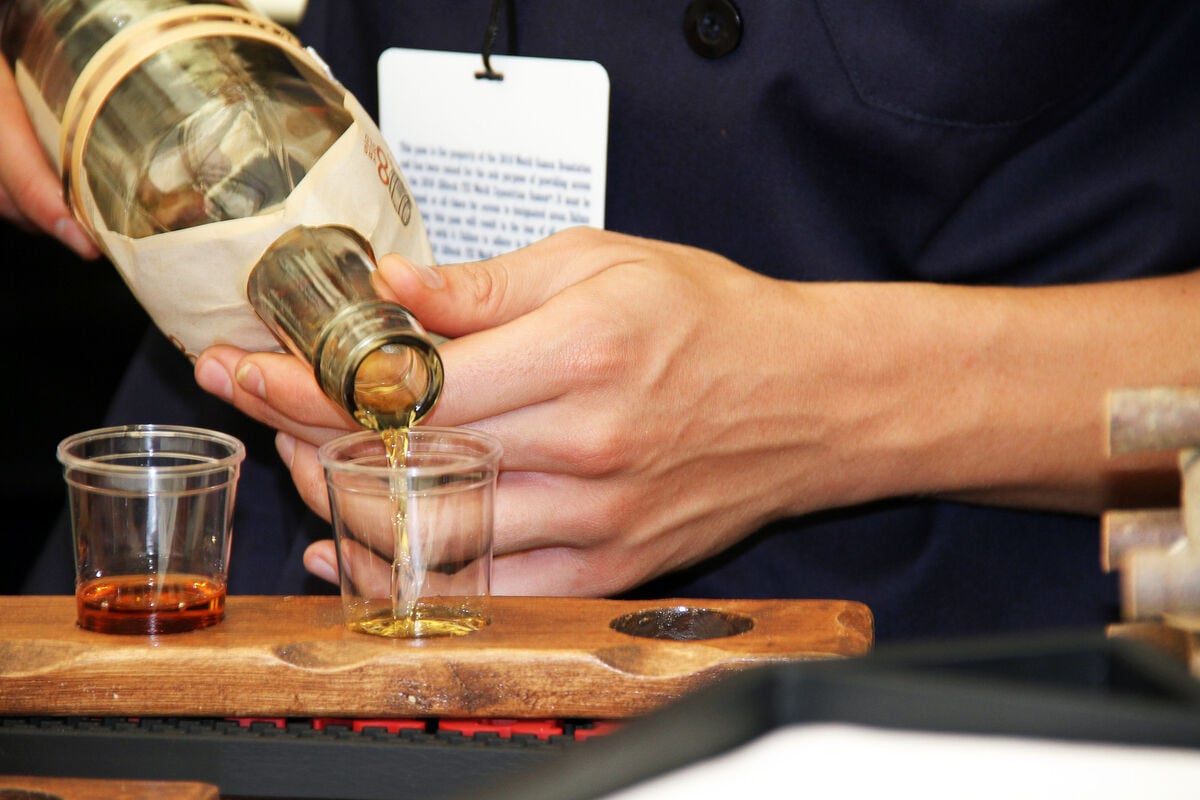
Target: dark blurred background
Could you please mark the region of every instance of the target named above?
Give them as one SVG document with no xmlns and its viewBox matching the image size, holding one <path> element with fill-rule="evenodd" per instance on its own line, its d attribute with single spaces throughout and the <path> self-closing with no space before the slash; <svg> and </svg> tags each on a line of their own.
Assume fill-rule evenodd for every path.
<svg viewBox="0 0 1200 800">
<path fill-rule="evenodd" d="M 102 424 L 110 397 L 133 350 L 150 323 L 113 266 L 106 259 L 84 262 L 52 238 L 28 234 L 0 219 L 0 253 L 4 253 L 7 290 L 4 296 L 5 310 L 1 317 L 4 343 L 3 380 L 7 396 L 9 443 L 1 449 L 5 544 L 0 563 L 0 595 L 17 593 L 24 573 L 64 505 L 65 491 L 55 449 L 59 440 L 72 433 Z"/>
</svg>

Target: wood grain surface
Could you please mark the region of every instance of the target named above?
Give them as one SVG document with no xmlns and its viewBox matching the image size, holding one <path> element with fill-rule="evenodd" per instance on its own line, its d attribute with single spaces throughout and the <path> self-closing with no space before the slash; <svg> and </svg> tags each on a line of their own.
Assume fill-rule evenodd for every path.
<svg viewBox="0 0 1200 800">
<path fill-rule="evenodd" d="M 12 798 L 21 800 L 220 800 L 218 788 L 210 784 L 194 782 L 114 780 L 28 776 L 0 776 L 0 798 Z"/>
<path fill-rule="evenodd" d="M 225 620 L 213 627 L 187 633 L 153 636 L 113 635 L 82 630 L 75 625 L 74 597 L 0 596 L 0 714 L 172 716 L 541 717 L 623 718 L 646 713 L 730 672 L 768 663 L 849 657 L 868 653 L 873 643 L 873 618 L 866 605 L 842 600 L 665 600 L 648 602 L 566 598 L 495 597 L 490 600 L 491 624 L 470 635 L 420 640 L 386 639 L 349 631 L 343 626 L 337 597 L 232 596 L 228 600 Z M 623 616 L 681 608 L 702 619 L 750 621 L 749 631 L 713 638 L 677 640 L 618 632 L 609 623 Z"/>
</svg>

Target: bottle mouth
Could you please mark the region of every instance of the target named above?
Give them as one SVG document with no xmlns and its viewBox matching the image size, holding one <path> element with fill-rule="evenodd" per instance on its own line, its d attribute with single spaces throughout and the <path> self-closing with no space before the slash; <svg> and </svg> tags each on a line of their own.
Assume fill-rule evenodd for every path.
<svg viewBox="0 0 1200 800">
<path fill-rule="evenodd" d="M 444 372 L 441 357 L 423 329 L 407 310 L 395 304 L 379 301 L 357 304 L 341 311 L 328 325 L 317 346 L 313 361 L 315 371 L 325 393 L 341 403 L 363 427 L 376 430 L 406 428 L 422 420 L 434 407 L 442 389 Z"/>
<path fill-rule="evenodd" d="M 412 427 L 431 411 L 440 393 L 442 381 L 442 367 L 440 356 L 423 341 L 405 339 L 401 341 L 391 341 L 366 354 L 354 372 L 352 396 L 346 398 L 348 408 L 352 408 L 355 419 L 365 427 L 380 430 Z"/>
</svg>

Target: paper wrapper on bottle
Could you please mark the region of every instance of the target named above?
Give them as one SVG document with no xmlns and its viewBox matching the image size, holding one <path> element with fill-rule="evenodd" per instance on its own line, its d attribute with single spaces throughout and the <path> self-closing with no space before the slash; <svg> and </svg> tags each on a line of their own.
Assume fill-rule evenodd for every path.
<svg viewBox="0 0 1200 800">
<path fill-rule="evenodd" d="M 282 209 L 252 217 L 224 221 L 133 239 L 105 230 L 97 231 L 101 244 L 155 324 L 187 356 L 194 359 L 204 348 L 216 344 L 232 344 L 248 350 L 281 350 L 280 345 L 250 307 L 245 292 L 248 275 L 266 248 L 286 231 L 298 225 L 341 224 L 353 228 L 369 240 L 377 256 L 394 252 L 426 265 L 434 259 L 423 220 L 409 190 L 372 121 L 353 97 L 348 95 L 346 104 L 355 121 L 295 187 Z M 90 194 L 84 189 L 83 203 L 91 203 Z"/>
</svg>

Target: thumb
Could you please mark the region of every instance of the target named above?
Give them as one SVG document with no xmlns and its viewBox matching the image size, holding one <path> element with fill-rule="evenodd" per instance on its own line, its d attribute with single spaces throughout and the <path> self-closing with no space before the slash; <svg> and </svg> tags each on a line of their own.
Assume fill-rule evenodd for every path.
<svg viewBox="0 0 1200 800">
<path fill-rule="evenodd" d="M 517 250 L 480 261 L 431 267 L 414 263 L 396 254 L 389 254 L 379 260 L 378 275 L 386 286 L 386 292 L 407 309 L 429 330 L 454 338 L 503 324 L 535 309 L 568 286 L 581 281 L 603 270 L 611 262 L 595 256 L 607 234 L 595 229 L 573 227 Z"/>
</svg>

